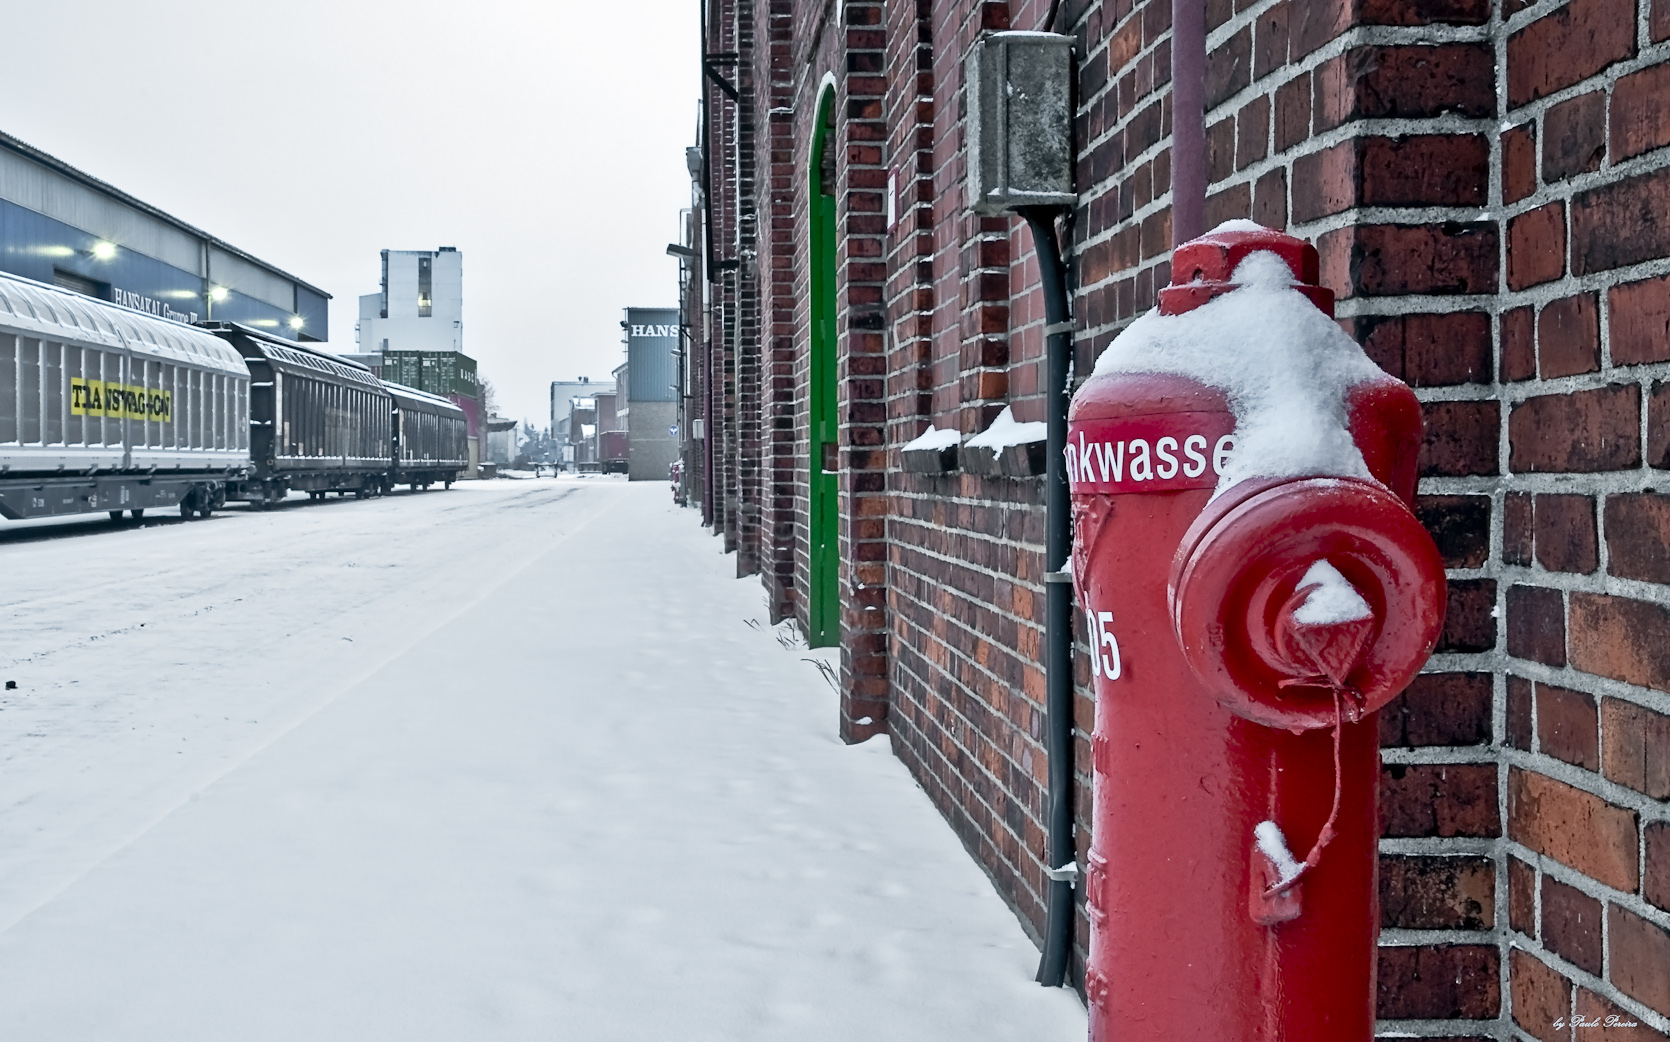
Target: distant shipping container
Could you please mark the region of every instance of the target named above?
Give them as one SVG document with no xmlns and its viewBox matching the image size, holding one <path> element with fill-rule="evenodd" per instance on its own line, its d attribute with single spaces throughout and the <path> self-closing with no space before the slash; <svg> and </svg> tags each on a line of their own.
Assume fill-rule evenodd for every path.
<svg viewBox="0 0 1670 1042">
<path fill-rule="evenodd" d="M 629 457 L 629 434 L 625 431 L 604 431 L 598 433 L 599 447 L 599 460 L 604 466 L 605 470 L 616 469 L 613 465 L 619 464 L 622 470 Z"/>
</svg>

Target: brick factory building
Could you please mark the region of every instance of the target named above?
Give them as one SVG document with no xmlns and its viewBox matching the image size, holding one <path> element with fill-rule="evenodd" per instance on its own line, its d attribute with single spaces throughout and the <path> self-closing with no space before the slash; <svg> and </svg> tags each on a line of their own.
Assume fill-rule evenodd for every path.
<svg viewBox="0 0 1670 1042">
<path fill-rule="evenodd" d="M 1205 225 L 1246 217 L 1314 242 L 1342 324 L 1378 364 L 1416 389 L 1428 424 L 1417 510 L 1447 559 L 1451 603 L 1439 651 L 1420 680 L 1382 715 L 1380 1032 L 1423 1037 L 1571 1039 L 1573 1015 L 1638 1021 L 1632 1040 L 1670 1034 L 1670 60 L 1670 0 L 1206 0 Z M 1020 218 L 975 217 L 965 206 L 963 60 L 982 30 L 1052 28 L 1077 38 L 1077 208 L 1064 218 L 1078 379 L 1169 278 L 1173 195 L 1172 1 L 705 0 L 707 83 L 684 303 L 689 329 L 698 499 L 744 575 L 759 575 L 778 618 L 796 618 L 814 644 L 840 644 L 843 738 L 884 733 L 1034 937 L 1044 923 L 1043 478 L 905 472 L 899 448 L 933 425 L 978 433 L 1008 406 L 1020 421 L 1042 420 L 1043 307 L 1031 237 Z M 1087 847 L 1092 703 L 1081 653 L 1076 741 L 1079 852 Z"/>
</svg>

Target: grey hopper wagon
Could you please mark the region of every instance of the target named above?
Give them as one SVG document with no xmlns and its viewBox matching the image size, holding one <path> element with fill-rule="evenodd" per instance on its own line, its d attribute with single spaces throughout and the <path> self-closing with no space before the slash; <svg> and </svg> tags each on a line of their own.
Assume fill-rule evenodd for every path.
<svg viewBox="0 0 1670 1042">
<path fill-rule="evenodd" d="M 158 508 L 176 508 L 184 515 L 207 515 L 252 469 L 248 454 L 249 374 L 237 352 L 212 334 L 104 301 L 0 272 L 0 517 L 14 519 L 108 511 L 113 517 Z"/>
</svg>

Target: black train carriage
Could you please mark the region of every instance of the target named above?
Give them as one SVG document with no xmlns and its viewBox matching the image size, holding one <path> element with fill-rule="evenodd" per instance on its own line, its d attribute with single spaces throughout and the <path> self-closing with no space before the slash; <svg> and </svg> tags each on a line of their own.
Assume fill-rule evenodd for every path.
<svg viewBox="0 0 1670 1042">
<path fill-rule="evenodd" d="M 393 451 L 389 485 L 408 484 L 415 490 L 424 489 L 437 482 L 450 486 L 460 471 L 467 469 L 467 421 L 463 410 L 448 399 L 385 380 L 381 385 L 393 397 L 392 435 Z"/>
<path fill-rule="evenodd" d="M 250 453 L 254 468 L 252 477 L 228 489 L 228 498 L 245 500 L 258 510 L 284 498 L 291 490 L 306 491 L 318 499 L 330 492 L 354 492 L 358 497 L 380 494 L 389 487 L 392 399 L 369 369 L 364 366 L 240 324 L 215 322 L 204 325 L 238 349 L 250 372 Z"/>
</svg>

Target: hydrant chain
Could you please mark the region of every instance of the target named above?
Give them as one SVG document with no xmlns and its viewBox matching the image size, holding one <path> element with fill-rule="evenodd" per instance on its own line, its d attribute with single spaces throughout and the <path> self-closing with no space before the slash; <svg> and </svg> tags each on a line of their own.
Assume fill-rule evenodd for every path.
<svg viewBox="0 0 1670 1042">
<path fill-rule="evenodd" d="M 1319 865 L 1323 849 L 1334 839 L 1342 798 L 1341 760 L 1343 725 L 1344 721 L 1342 708 L 1345 691 L 1343 685 L 1334 685 L 1335 723 L 1332 733 L 1334 783 L 1332 803 L 1328 817 L 1311 849 L 1297 871 L 1284 877 L 1281 881 L 1265 890 L 1265 899 L 1273 898 L 1290 889 L 1309 871 Z"/>
</svg>

